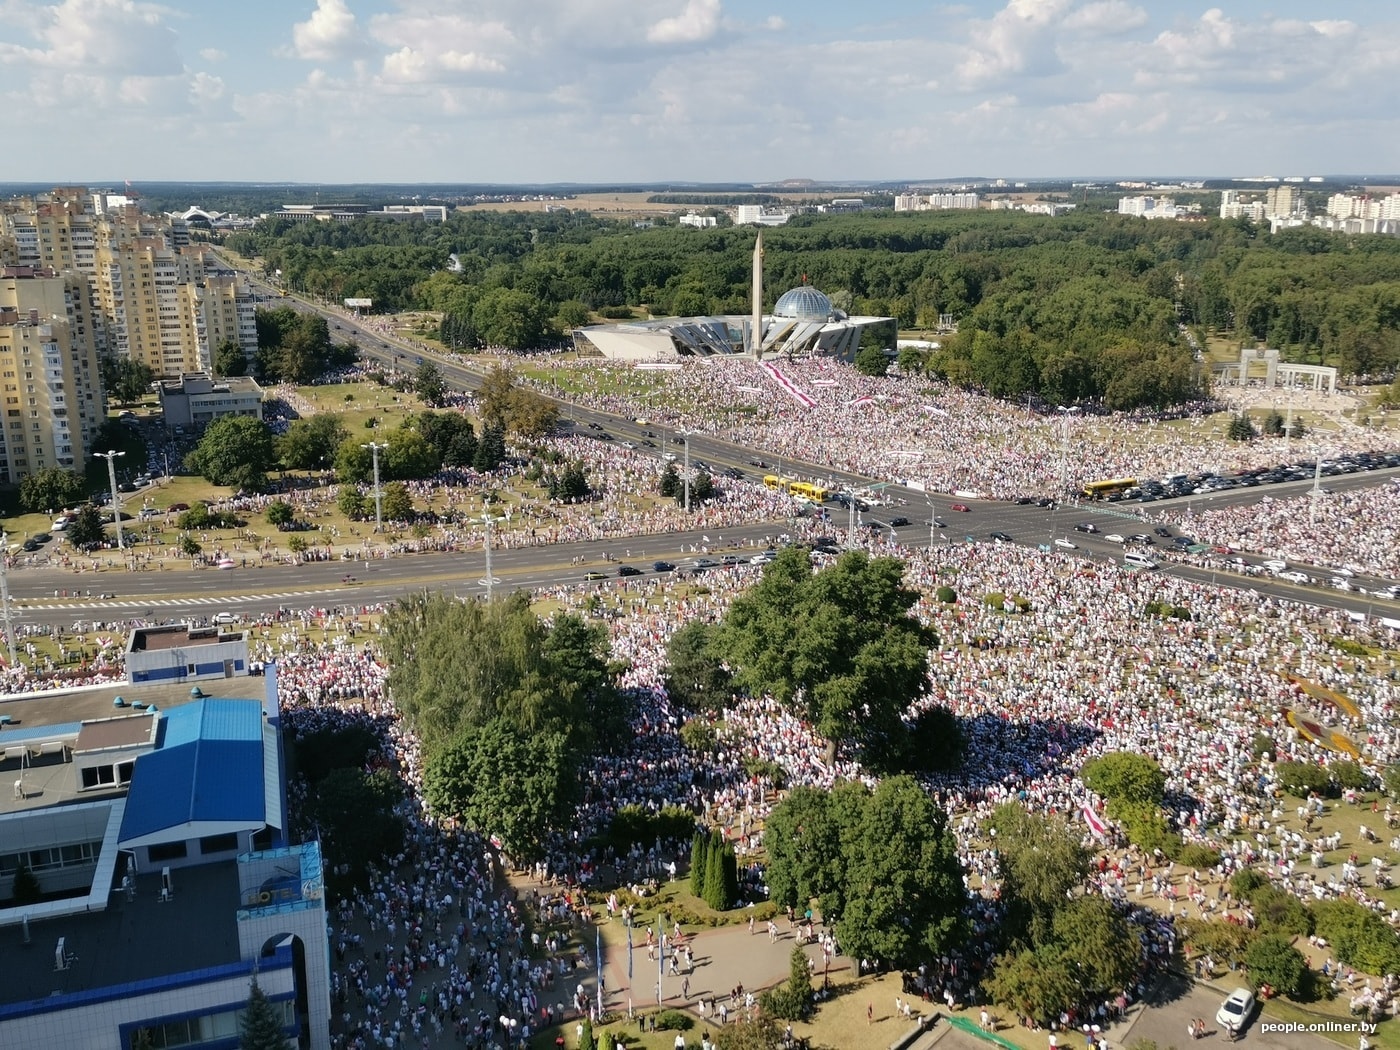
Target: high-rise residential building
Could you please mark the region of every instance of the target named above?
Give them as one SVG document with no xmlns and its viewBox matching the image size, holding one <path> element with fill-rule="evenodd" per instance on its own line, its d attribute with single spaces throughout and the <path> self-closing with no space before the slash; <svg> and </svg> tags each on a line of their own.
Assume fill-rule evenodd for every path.
<svg viewBox="0 0 1400 1050">
<path fill-rule="evenodd" d="M 99 353 L 142 361 L 162 378 L 211 369 L 214 349 L 227 338 L 237 341 L 249 357 L 257 350 L 251 292 L 238 289 L 232 277 L 205 273 L 203 246 L 188 244 L 188 229 L 168 216 L 147 214 L 130 198 L 72 188 L 59 188 L 33 199 L 20 199 L 0 205 L 0 265 L 43 267 L 80 273 L 87 277 L 100 318 L 93 334 Z"/>
<path fill-rule="evenodd" d="M 1265 203 L 1267 217 L 1290 217 L 1300 212 L 1303 203 L 1301 195 L 1295 186 L 1288 185 L 1281 185 L 1270 188 L 1267 192 Z"/>
<path fill-rule="evenodd" d="M 50 467 L 81 469 L 104 415 L 95 332 L 97 323 L 87 279 L 78 273 L 28 267 L 0 268 L 0 396 L 3 400 L 3 440 L 0 444 L 0 483 L 16 483 L 29 474 Z"/>
</svg>

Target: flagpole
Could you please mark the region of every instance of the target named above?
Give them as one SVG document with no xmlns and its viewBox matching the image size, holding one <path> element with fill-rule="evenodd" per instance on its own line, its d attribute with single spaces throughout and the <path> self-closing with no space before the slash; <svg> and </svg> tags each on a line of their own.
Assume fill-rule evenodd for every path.
<svg viewBox="0 0 1400 1050">
<path fill-rule="evenodd" d="M 603 965 L 601 951 L 601 926 L 595 926 L 596 942 L 597 972 L 598 976 L 597 990 L 598 1016 L 600 1020 L 603 1016 L 603 1000 L 604 986 Z"/>
</svg>

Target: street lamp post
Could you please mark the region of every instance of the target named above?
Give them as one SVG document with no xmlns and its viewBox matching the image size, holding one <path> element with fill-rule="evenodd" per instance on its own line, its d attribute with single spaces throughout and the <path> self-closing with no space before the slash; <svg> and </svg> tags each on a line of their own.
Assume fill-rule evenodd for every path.
<svg viewBox="0 0 1400 1050">
<path fill-rule="evenodd" d="M 9 551 L 8 534 L 0 529 L 0 612 L 2 612 L 11 669 L 18 667 L 16 644 L 11 620 L 8 584 L 8 565 Z"/>
<path fill-rule="evenodd" d="M 684 430 L 676 430 L 677 435 L 682 437 L 684 445 L 683 496 L 683 510 L 688 514 L 691 506 L 691 475 L 689 438 L 692 432 Z"/>
<path fill-rule="evenodd" d="M 1069 446 L 1069 420 L 1071 415 L 1079 411 L 1079 406 L 1067 406 L 1059 405 L 1056 410 L 1060 413 L 1061 423 L 1061 464 L 1060 489 L 1052 506 L 1050 539 L 1053 544 L 1056 519 L 1060 503 L 1065 496 L 1067 489 L 1067 477 Z"/>
<path fill-rule="evenodd" d="M 99 452 L 94 455 L 107 460 L 109 477 L 111 499 L 116 527 L 118 550 L 125 550 L 121 521 L 118 490 L 115 473 L 115 459 L 125 455 L 124 451 L 110 450 L 104 453 Z"/>
<path fill-rule="evenodd" d="M 497 580 L 492 573 L 492 561 L 491 530 L 494 523 L 499 520 L 509 521 L 509 511 L 507 511 L 501 519 L 493 518 L 488 511 L 482 517 L 485 528 L 484 550 L 485 558 L 485 577 L 483 581 L 486 589 L 486 596 L 488 604 L 492 601 L 494 584 Z"/>
<path fill-rule="evenodd" d="M 388 448 L 387 443 L 370 442 L 361 445 L 362 448 L 368 448 L 372 453 L 376 526 L 375 533 L 382 531 L 382 499 L 380 483 L 379 460 L 379 452 Z"/>
</svg>

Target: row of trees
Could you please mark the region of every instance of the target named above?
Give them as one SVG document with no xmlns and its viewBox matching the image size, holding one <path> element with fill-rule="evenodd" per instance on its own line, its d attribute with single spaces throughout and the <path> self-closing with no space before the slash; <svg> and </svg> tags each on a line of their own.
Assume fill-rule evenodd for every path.
<svg viewBox="0 0 1400 1050">
<path fill-rule="evenodd" d="M 689 878 L 691 893 L 704 900 L 714 910 L 723 911 L 734 907 L 738 900 L 739 890 L 736 855 L 733 846 L 722 838 L 717 829 L 708 834 L 697 829 L 693 837 Z"/>
<path fill-rule="evenodd" d="M 186 457 L 185 466 L 214 484 L 250 491 L 263 491 L 267 486 L 267 474 L 274 470 L 334 470 L 339 481 L 348 485 L 364 484 L 373 479 L 373 454 L 367 441 L 352 435 L 334 414 L 320 414 L 292 422 L 285 434 L 275 439 L 265 422 L 248 417 L 223 417 L 210 424 L 194 450 Z M 498 426 L 486 425 L 479 437 L 471 422 L 459 412 L 424 412 L 408 417 L 395 430 L 373 434 L 373 441 L 379 445 L 380 482 L 412 480 L 429 477 L 445 467 L 470 467 L 483 473 L 497 468 L 506 457 L 505 434 Z M 33 498 L 49 498 L 48 486 Z"/>
<path fill-rule="evenodd" d="M 592 755 L 627 738 L 628 699 L 614 684 L 617 669 L 609 664 L 607 630 L 574 614 L 560 615 L 547 624 L 530 607 L 528 594 L 520 592 L 496 601 L 459 601 L 439 593 L 422 593 L 396 602 L 384 619 L 384 648 L 395 705 L 422 739 L 425 755 L 425 795 L 436 812 L 458 818 L 485 834 L 498 836 L 505 849 L 516 858 L 534 858 L 550 832 L 565 827 L 579 798 L 581 765 Z"/>
<path fill-rule="evenodd" d="M 1296 357 L 1326 360 L 1351 373 L 1392 372 L 1400 360 L 1400 246 L 1384 237 L 1346 238 L 1306 229 L 1266 236 L 1247 222 L 1150 224 L 1112 215 L 1079 214 L 1052 218 L 1009 213 L 804 216 L 768 233 L 768 284 L 775 294 L 807 277 L 849 312 L 893 316 L 901 327 L 933 328 L 942 314 L 959 319 L 960 334 L 929 360 L 935 372 L 1009 396 L 1038 393 L 1048 401 L 1101 397 L 1116 405 L 1157 404 L 1197 390 L 1189 348 L 1177 331 L 1179 321 L 1282 347 Z M 630 223 L 566 216 L 456 214 L 443 226 L 267 226 L 237 238 L 245 252 L 262 255 L 299 286 L 337 298 L 354 290 L 392 308 L 413 307 L 441 311 L 447 344 L 464 348 L 487 343 L 522 349 L 540 345 L 596 313 L 627 306 L 659 316 L 747 312 L 752 232 L 742 229 L 636 231 Z M 463 262 L 459 273 L 442 269 L 450 251 Z"/>
</svg>

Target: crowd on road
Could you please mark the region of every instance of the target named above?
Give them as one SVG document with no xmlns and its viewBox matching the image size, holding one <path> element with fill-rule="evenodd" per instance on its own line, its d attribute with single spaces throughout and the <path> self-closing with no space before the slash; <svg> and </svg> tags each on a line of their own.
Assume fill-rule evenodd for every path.
<svg viewBox="0 0 1400 1050">
<path fill-rule="evenodd" d="M 1315 505 L 1311 494 L 1283 498 L 1265 497 L 1256 503 L 1201 511 L 1172 512 L 1164 517 L 1201 542 L 1256 552 L 1276 559 L 1373 574 L 1392 580 L 1400 579 L 1400 485 L 1390 484 L 1366 488 L 1325 493 L 1317 497 Z"/>
<path fill-rule="evenodd" d="M 1074 412 L 1032 412 L 1025 406 L 925 378 L 865 376 L 828 360 L 784 362 L 781 373 L 814 404 L 799 403 L 748 358 L 689 360 L 665 374 L 664 392 L 654 389 L 655 378 L 636 371 L 630 362 L 547 359 L 532 360 L 531 367 L 558 370 L 559 380 L 534 379 L 542 391 L 568 390 L 571 401 L 631 417 L 644 416 L 662 427 L 689 429 L 813 464 L 882 479 L 913 481 L 940 492 L 973 491 L 998 499 L 1076 491 L 1091 479 L 1130 476 L 1158 477 L 1210 467 L 1222 472 L 1275 464 L 1296 457 L 1297 445 L 1280 438 L 1260 438 L 1251 442 L 1228 442 L 1196 416 L 1183 425 L 1165 423 L 1175 412 L 1104 416 Z M 1377 436 L 1340 418 L 1327 443 L 1340 452 L 1372 448 Z"/>
</svg>

